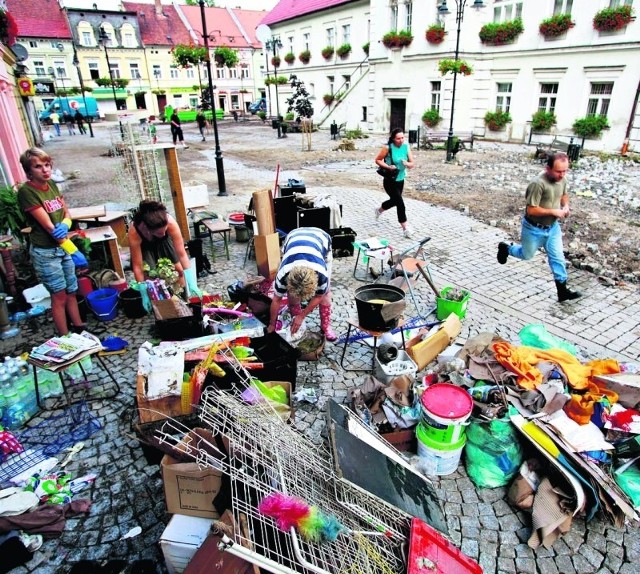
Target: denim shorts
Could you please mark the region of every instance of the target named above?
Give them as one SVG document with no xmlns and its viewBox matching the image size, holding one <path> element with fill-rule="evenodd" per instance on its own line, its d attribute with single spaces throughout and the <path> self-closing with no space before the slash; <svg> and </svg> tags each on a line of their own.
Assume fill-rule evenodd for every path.
<svg viewBox="0 0 640 574">
<path fill-rule="evenodd" d="M 37 276 L 40 281 L 50 293 L 56 293 L 64 290 L 68 293 L 75 293 L 78 289 L 78 285 L 75 273 L 75 265 L 70 256 L 61 247 L 47 248 L 43 248 L 32 246 L 30 252 L 33 265 Z"/>
</svg>

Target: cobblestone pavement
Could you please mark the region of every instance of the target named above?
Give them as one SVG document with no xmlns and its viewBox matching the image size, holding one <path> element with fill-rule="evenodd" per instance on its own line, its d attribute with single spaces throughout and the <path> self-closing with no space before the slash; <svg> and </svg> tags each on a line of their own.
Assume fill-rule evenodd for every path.
<svg viewBox="0 0 640 574">
<path fill-rule="evenodd" d="M 506 238 L 502 231 L 479 223 L 460 213 L 409 200 L 408 213 L 418 238 L 429 234 L 428 252 L 434 280 L 439 285 L 459 285 L 472 291 L 472 297 L 459 342 L 480 332 L 492 331 L 517 344 L 517 332 L 529 322 L 543 322 L 551 333 L 577 345 L 584 359 L 614 357 L 623 360 L 640 361 L 640 291 L 636 288 L 626 290 L 602 286 L 594 276 L 571 269 L 570 285 L 585 292 L 579 301 L 558 305 L 550 273 L 542 254 L 528 262 L 511 261 L 501 267 L 495 258 L 497 242 Z M 82 559 L 125 558 L 129 561 L 145 558 L 157 559 L 159 572 L 165 571 L 157 542 L 170 517 L 165 510 L 159 466 L 148 464 L 137 442 L 129 436 L 127 420 L 133 406 L 137 348 L 153 336 L 152 319 L 129 320 L 121 313 L 115 321 L 102 323 L 90 318 L 90 330 L 100 337 L 116 333 L 131 342 L 127 354 L 106 359 L 123 390 L 115 400 L 90 402 L 90 409 L 103 425 L 67 467 L 76 477 L 93 471 L 99 476 L 87 494 L 94 502 L 89 515 L 69 519 L 61 539 L 47 540 L 28 565 L 14 570 L 12 574 L 67 572 L 70 564 Z M 486 573 L 632 573 L 640 557 L 640 537 L 636 527 L 615 528 L 599 516 L 588 523 L 576 518 L 570 531 L 550 549 L 531 550 L 526 543 L 530 533 L 530 516 L 513 510 L 505 501 L 506 489 L 476 489 L 461 465 L 456 473 L 434 480 L 445 510 L 452 540 L 481 564 Z M 328 343 L 319 362 L 299 363 L 297 388 L 315 387 L 320 397 L 319 403 L 297 405 L 296 426 L 314 440 L 321 440 L 324 425 L 323 408 L 329 397 L 344 403 L 349 389 L 360 382 L 360 374 L 344 371 L 339 365 L 341 346 Z M 345 225 L 357 231 L 359 239 L 374 235 L 388 238 L 398 249 L 412 244 L 401 236 L 394 212 L 385 213 L 377 224 L 370 215 L 384 196 L 373 184 L 371 189 L 322 188 L 336 195 L 343 208 Z M 335 259 L 333 279 L 334 325 L 339 334 L 346 332 L 346 318 L 355 315 L 354 288 L 363 284 L 353 278 L 354 257 Z M 199 283 L 213 292 L 222 289 L 245 273 L 256 272 L 252 261 L 242 268 L 245 244 L 231 243 L 231 262 L 219 258 L 214 266 L 218 272 Z M 24 325 L 20 336 L 0 342 L 1 355 L 25 350 L 53 335 L 50 316 Z M 347 367 L 370 361 L 366 347 L 355 344 L 349 349 Z M 420 300 L 433 305 L 433 295 L 424 283 L 419 286 Z M 120 537 L 137 525 L 143 529 L 139 536 L 123 541 Z M 33 422 L 45 421 L 52 413 L 41 413 Z M 103 381 L 98 374 L 91 374 L 91 382 Z"/>
</svg>

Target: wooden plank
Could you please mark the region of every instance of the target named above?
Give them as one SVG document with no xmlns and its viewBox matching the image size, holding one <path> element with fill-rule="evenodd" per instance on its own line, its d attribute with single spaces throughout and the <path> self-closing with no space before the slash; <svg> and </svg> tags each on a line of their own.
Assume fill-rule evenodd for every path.
<svg viewBox="0 0 640 574">
<path fill-rule="evenodd" d="M 191 239 L 190 228 L 188 221 L 184 199 L 182 183 L 180 174 L 176 150 L 174 146 L 164 149 L 164 153 L 167 166 L 167 173 L 172 196 L 176 220 L 184 240 L 187 241 Z"/>
<path fill-rule="evenodd" d="M 136 394 L 139 418 L 141 423 L 147 423 L 156 421 L 171 417 L 181 416 L 183 414 L 181 406 L 181 396 L 170 396 L 152 400 L 145 399 L 145 377 L 137 374 L 136 385 Z"/>
</svg>

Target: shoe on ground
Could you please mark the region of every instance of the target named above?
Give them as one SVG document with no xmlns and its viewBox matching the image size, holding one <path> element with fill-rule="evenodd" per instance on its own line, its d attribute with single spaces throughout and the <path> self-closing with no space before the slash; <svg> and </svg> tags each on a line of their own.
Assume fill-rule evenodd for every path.
<svg viewBox="0 0 640 574">
<path fill-rule="evenodd" d="M 375 219 L 377 221 L 378 221 L 381 215 L 381 213 L 378 207 L 376 207 L 375 209 L 374 207 Z"/>
<path fill-rule="evenodd" d="M 500 242 L 498 246 L 497 259 L 500 264 L 505 264 L 509 255 L 509 245 L 504 242 Z"/>
<path fill-rule="evenodd" d="M 580 292 L 571 290 L 567 286 L 566 281 L 563 282 L 559 281 L 555 281 L 557 289 L 558 301 L 561 302 L 573 300 L 580 298 L 582 295 Z"/>
<path fill-rule="evenodd" d="M 408 239 L 412 238 L 413 232 L 413 230 L 409 227 L 408 227 L 403 230 L 403 236 Z"/>
<path fill-rule="evenodd" d="M 327 341 L 331 342 L 335 342 L 338 338 L 338 337 L 335 332 L 331 328 L 327 328 L 324 332 L 325 337 Z"/>
</svg>

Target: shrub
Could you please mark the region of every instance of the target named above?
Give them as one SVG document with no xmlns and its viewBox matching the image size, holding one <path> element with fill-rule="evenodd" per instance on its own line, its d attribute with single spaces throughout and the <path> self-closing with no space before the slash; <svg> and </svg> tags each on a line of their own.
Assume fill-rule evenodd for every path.
<svg viewBox="0 0 640 574">
<path fill-rule="evenodd" d="M 368 42 L 362 46 L 362 49 L 368 57 L 369 53 L 370 43 Z"/>
<path fill-rule="evenodd" d="M 265 111 L 260 110 L 255 114 L 264 122 L 266 118 L 266 114 L 267 115 Z"/>
<path fill-rule="evenodd" d="M 432 44 L 439 44 L 443 42 L 446 34 L 444 26 L 440 24 L 432 24 L 426 31 L 425 36 L 427 41 Z"/>
<path fill-rule="evenodd" d="M 575 24 L 571 19 L 571 14 L 558 14 L 542 21 L 539 27 L 540 34 L 546 38 L 550 38 L 557 37 L 564 33 L 571 28 L 575 26 Z"/>
<path fill-rule="evenodd" d="M 625 5 L 614 8 L 608 8 L 600 11 L 593 17 L 593 28 L 599 31 L 612 31 L 621 29 L 630 23 L 633 18 L 633 10 L 631 6 Z"/>
<path fill-rule="evenodd" d="M 284 57 L 285 62 L 287 62 L 290 66 L 295 60 L 295 54 L 292 52 L 288 52 Z"/>
<path fill-rule="evenodd" d="M 399 31 L 393 31 L 389 32 L 382 37 L 382 43 L 388 48 L 401 47 L 408 46 L 412 43 L 413 39 L 412 35 L 409 31 L 405 30 L 401 30 Z"/>
<path fill-rule="evenodd" d="M 499 110 L 494 111 L 489 111 L 485 114 L 484 119 L 486 126 L 492 131 L 498 131 L 504 128 L 507 123 L 511 122 L 511 118 L 510 113 Z"/>
<path fill-rule="evenodd" d="M 467 76 L 473 74 L 473 69 L 467 62 L 463 60 L 444 59 L 439 62 L 438 67 L 439 70 L 442 75 L 445 75 L 450 72 L 455 73 L 461 74 Z"/>
<path fill-rule="evenodd" d="M 588 116 L 576 120 L 572 127 L 573 130 L 576 135 L 587 138 L 593 138 L 597 137 L 601 134 L 602 130 L 608 128 L 609 126 L 607 118 L 603 116 Z"/>
<path fill-rule="evenodd" d="M 479 32 L 479 36 L 483 44 L 498 45 L 503 45 L 514 41 L 524 30 L 523 24 L 521 19 L 514 20 L 500 23 L 489 23 L 484 25 Z"/>
<path fill-rule="evenodd" d="M 534 131 L 544 131 L 549 130 L 552 126 L 556 124 L 556 117 L 554 113 L 541 110 L 533 114 L 531 122 L 531 129 Z"/>
<path fill-rule="evenodd" d="M 281 60 L 279 56 L 275 56 L 271 58 L 271 63 L 274 68 L 276 68 L 280 67 L 281 63 Z"/>
<path fill-rule="evenodd" d="M 285 120 L 290 121 L 294 120 L 295 116 L 296 115 L 292 112 L 287 112 L 285 115 Z"/>
<path fill-rule="evenodd" d="M 207 56 L 207 50 L 203 47 L 197 47 L 191 44 L 187 45 L 183 44 L 178 44 L 171 49 L 173 58 L 177 65 L 183 68 L 187 68 L 205 61 Z"/>
<path fill-rule="evenodd" d="M 322 55 L 325 60 L 330 60 L 333 55 L 335 50 L 332 46 L 328 46 L 324 48 L 323 48 L 321 52 Z"/>
<path fill-rule="evenodd" d="M 440 115 L 438 110 L 434 109 L 429 109 L 424 112 L 422 116 L 422 120 L 427 126 L 431 127 L 435 127 L 439 124 L 442 119 Z"/>
<path fill-rule="evenodd" d="M 346 43 L 338 47 L 336 51 L 337 55 L 342 59 L 346 59 L 352 50 L 352 48 L 350 44 Z"/>
<path fill-rule="evenodd" d="M 214 49 L 214 59 L 218 67 L 226 67 L 230 68 L 235 67 L 238 63 L 239 59 L 237 51 L 232 49 L 225 46 L 218 47 Z"/>
<path fill-rule="evenodd" d="M 311 54 L 309 50 L 305 50 L 300 53 L 298 57 L 300 61 L 304 64 L 308 64 L 310 60 L 311 56 Z"/>
</svg>

